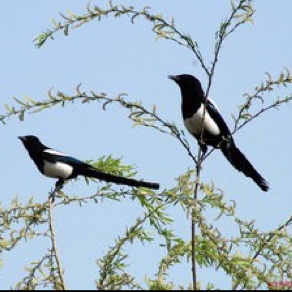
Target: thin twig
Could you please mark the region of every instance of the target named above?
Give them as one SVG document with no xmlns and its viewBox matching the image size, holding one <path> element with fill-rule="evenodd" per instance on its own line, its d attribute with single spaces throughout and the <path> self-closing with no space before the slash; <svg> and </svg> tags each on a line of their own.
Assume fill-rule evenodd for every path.
<svg viewBox="0 0 292 292">
<path fill-rule="evenodd" d="M 196 257 L 196 207 L 198 196 L 198 191 L 200 183 L 200 178 L 202 158 L 201 156 L 202 150 L 200 145 L 198 152 L 198 160 L 196 177 L 197 177 L 195 186 L 193 202 L 192 211 L 191 231 L 192 237 L 192 270 L 193 288 L 196 292 L 198 290 L 197 287 L 197 278 Z"/>
<path fill-rule="evenodd" d="M 276 232 L 270 233 L 270 235 L 267 240 L 265 240 L 259 249 L 255 254 L 253 257 L 253 261 L 254 260 L 259 256 L 262 251 L 267 245 L 276 235 L 276 233 L 284 229 L 284 228 L 289 226 L 292 222 L 292 215 L 288 220 L 277 229 L 276 228 Z"/>
<path fill-rule="evenodd" d="M 236 124 L 232 134 L 236 133 L 238 131 L 247 124 L 249 123 L 256 118 L 257 118 L 264 113 L 270 110 L 271 109 L 277 108 L 280 104 L 286 103 L 292 100 L 292 96 L 288 96 L 288 97 L 282 100 L 278 100 L 272 104 L 264 108 L 263 108 L 256 113 L 251 117 L 245 121 L 240 125 Z M 238 122 L 240 119 L 239 117 Z"/>
<path fill-rule="evenodd" d="M 292 215 L 288 220 L 273 232 L 270 233 L 268 238 L 265 240 L 263 239 L 259 249 L 256 252 L 252 258 L 253 261 L 257 259 L 261 254 L 264 249 L 271 241 L 276 235 L 277 233 L 278 232 L 282 230 L 292 224 Z M 234 286 L 234 290 L 237 289 L 240 284 L 240 282 L 243 278 L 243 275 L 242 277 L 238 279 L 236 285 Z M 246 282 L 245 282 L 242 288 L 243 291 L 246 287 L 248 283 Z"/>
<path fill-rule="evenodd" d="M 50 238 L 51 238 L 52 249 L 55 259 L 57 265 L 58 273 L 62 290 L 67 290 L 64 278 L 63 271 L 60 259 L 58 252 L 56 238 L 54 223 L 53 216 L 53 209 L 54 207 L 53 198 L 49 198 L 49 229 L 51 234 Z"/>
</svg>

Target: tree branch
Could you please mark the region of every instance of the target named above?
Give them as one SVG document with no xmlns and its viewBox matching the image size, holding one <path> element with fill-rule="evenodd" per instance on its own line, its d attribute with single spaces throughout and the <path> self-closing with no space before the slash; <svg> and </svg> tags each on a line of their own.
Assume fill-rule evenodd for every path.
<svg viewBox="0 0 292 292">
<path fill-rule="evenodd" d="M 66 284 L 64 278 L 62 266 L 60 258 L 58 253 L 56 236 L 55 231 L 53 216 L 53 210 L 54 206 L 53 199 L 51 198 L 49 198 L 49 204 L 48 208 L 49 218 L 49 226 L 50 234 L 52 255 L 53 255 L 57 265 L 57 272 L 59 277 L 60 285 L 60 289 L 64 290 L 68 290 L 66 288 Z M 56 287 L 58 288 L 58 284 Z M 55 285 L 57 284 L 56 282 Z"/>
</svg>

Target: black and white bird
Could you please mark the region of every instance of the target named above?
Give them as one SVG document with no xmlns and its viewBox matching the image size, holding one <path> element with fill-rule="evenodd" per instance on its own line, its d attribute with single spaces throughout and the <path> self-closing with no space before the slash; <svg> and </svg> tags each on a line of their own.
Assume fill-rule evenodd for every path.
<svg viewBox="0 0 292 292">
<path fill-rule="evenodd" d="M 187 129 L 198 141 L 204 154 L 207 152 L 207 144 L 215 148 L 220 148 L 222 152 L 229 162 L 239 171 L 243 172 L 246 176 L 251 178 L 263 191 L 267 191 L 269 187 L 267 182 L 255 169 L 240 150 L 237 148 L 231 133 L 228 127 L 214 102 L 210 98 L 206 98 L 200 82 L 196 77 L 186 74 L 180 75 L 171 75 L 167 77 L 176 82 L 180 88 L 182 97 L 182 113 L 185 125 Z"/>
<path fill-rule="evenodd" d="M 108 182 L 125 185 L 133 187 L 145 187 L 151 189 L 159 189 L 159 184 L 156 183 L 140 181 L 133 179 L 122 177 L 103 172 L 84 162 L 72 157 L 66 155 L 44 145 L 40 141 L 37 137 L 30 135 L 28 136 L 22 136 L 18 137 L 22 142 L 27 151 L 37 167 L 42 174 L 48 177 L 58 179 L 56 186 L 60 188 L 66 180 L 75 178 L 79 175 L 98 179 Z"/>
</svg>

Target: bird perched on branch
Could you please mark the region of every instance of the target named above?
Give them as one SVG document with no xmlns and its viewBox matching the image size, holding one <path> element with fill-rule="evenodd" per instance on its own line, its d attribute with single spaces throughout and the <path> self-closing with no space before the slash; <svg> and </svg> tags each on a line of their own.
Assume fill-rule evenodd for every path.
<svg viewBox="0 0 292 292">
<path fill-rule="evenodd" d="M 22 142 L 27 151 L 37 167 L 42 174 L 48 177 L 57 179 L 56 188 L 61 188 L 66 180 L 75 178 L 79 175 L 98 179 L 108 182 L 125 185 L 133 187 L 143 187 L 151 189 L 159 189 L 159 184 L 150 182 L 146 182 L 105 173 L 88 164 L 77 159 L 66 155 L 44 145 L 40 141 L 37 137 L 30 135 L 28 136 L 24 136 L 18 137 Z"/>
<path fill-rule="evenodd" d="M 229 162 L 239 171 L 243 172 L 246 176 L 251 178 L 263 191 L 267 191 L 269 187 L 267 182 L 255 169 L 240 150 L 236 146 L 235 142 L 229 129 L 218 109 L 218 108 L 212 100 L 206 97 L 200 82 L 196 77 L 186 74 L 181 75 L 171 75 L 167 77 L 176 82 L 180 88 L 182 97 L 182 113 L 185 125 L 187 129 L 198 141 L 204 154 L 206 153 L 208 145 L 220 149 Z"/>
</svg>

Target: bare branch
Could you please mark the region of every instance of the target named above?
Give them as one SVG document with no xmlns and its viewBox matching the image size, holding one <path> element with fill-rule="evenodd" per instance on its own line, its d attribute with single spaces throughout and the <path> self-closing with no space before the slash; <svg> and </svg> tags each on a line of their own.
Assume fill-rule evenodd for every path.
<svg viewBox="0 0 292 292">
<path fill-rule="evenodd" d="M 63 271 L 61 262 L 60 257 L 58 253 L 56 236 L 54 224 L 53 213 L 54 204 L 52 198 L 50 198 L 49 201 L 49 206 L 48 210 L 49 214 L 49 226 L 51 242 L 52 245 L 51 248 L 52 257 L 55 259 L 57 266 L 57 271 L 59 278 L 59 282 L 60 286 L 59 288 L 58 282 L 55 283 L 55 287 L 56 289 L 67 290 L 66 288 L 66 284 L 64 278 L 64 271 Z"/>
</svg>

